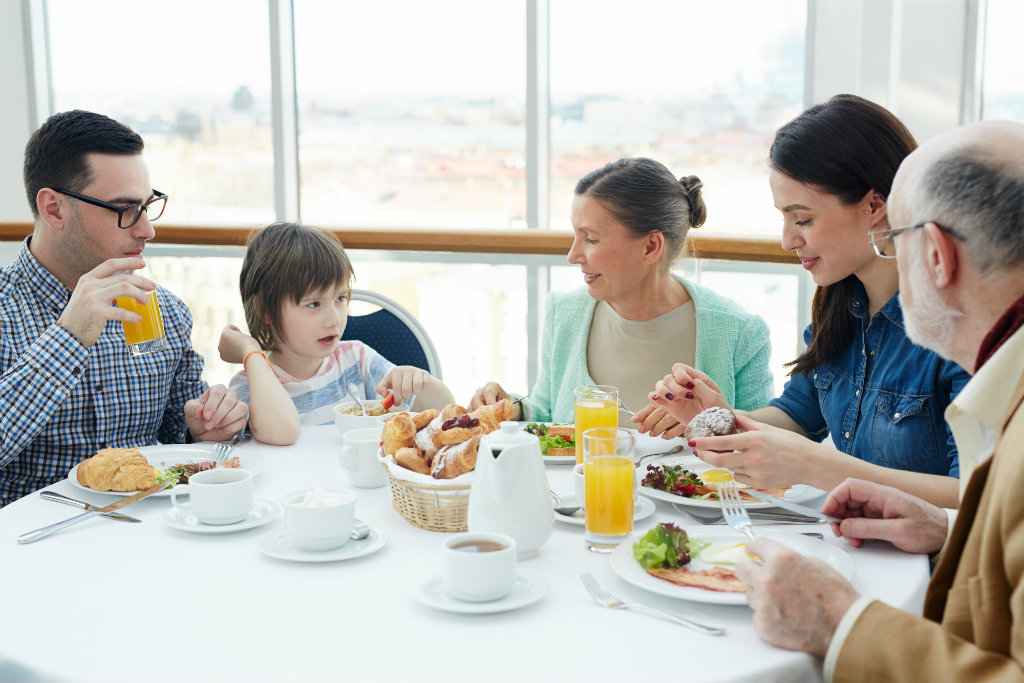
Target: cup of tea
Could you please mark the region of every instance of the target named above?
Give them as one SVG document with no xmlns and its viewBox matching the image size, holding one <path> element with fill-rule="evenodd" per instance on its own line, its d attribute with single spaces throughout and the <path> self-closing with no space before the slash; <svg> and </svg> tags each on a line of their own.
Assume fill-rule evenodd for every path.
<svg viewBox="0 0 1024 683">
<path fill-rule="evenodd" d="M 141 303 L 133 297 L 120 297 L 116 299 L 116 305 L 120 308 L 136 313 L 143 319 L 139 322 L 121 321 L 130 356 L 137 356 L 163 350 L 167 347 L 164 327 L 156 290 L 146 293 L 146 303 Z M 148 272 L 144 270 L 120 272 L 129 272 L 148 278 Z"/>
<path fill-rule="evenodd" d="M 511 592 L 516 582 L 516 541 L 511 537 L 503 534 L 470 532 L 453 535 L 442 543 L 442 561 L 441 584 L 444 591 L 457 599 L 472 602 L 483 602 L 501 599 Z"/>
<path fill-rule="evenodd" d="M 188 503 L 178 502 L 177 495 L 183 495 L 178 488 L 171 488 L 171 502 L 179 511 L 193 514 L 200 523 L 211 525 L 224 525 L 236 523 L 244 520 L 253 508 L 254 504 L 252 473 L 247 470 L 232 468 L 217 468 L 194 473 L 188 479 Z"/>
<path fill-rule="evenodd" d="M 299 549 L 313 551 L 323 551 L 340 547 L 348 541 L 355 524 L 354 506 L 358 496 L 356 492 L 346 489 L 325 489 L 316 488 L 290 494 L 284 498 L 284 512 L 285 532 L 292 544 Z"/>
<path fill-rule="evenodd" d="M 378 460 L 378 451 L 380 447 L 382 431 L 381 427 L 348 430 L 342 435 L 343 444 L 340 455 L 340 463 L 342 468 L 348 475 L 353 485 L 360 488 L 375 488 L 387 485 L 387 472 Z"/>
</svg>

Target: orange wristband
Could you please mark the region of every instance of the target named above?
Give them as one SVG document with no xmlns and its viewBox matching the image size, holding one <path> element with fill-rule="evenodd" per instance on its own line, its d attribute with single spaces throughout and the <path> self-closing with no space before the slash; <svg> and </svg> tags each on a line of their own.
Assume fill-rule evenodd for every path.
<svg viewBox="0 0 1024 683">
<path fill-rule="evenodd" d="M 255 354 L 262 356 L 267 365 L 268 368 L 272 370 L 272 367 L 269 362 L 265 354 L 262 350 L 252 350 L 244 356 L 242 366 L 243 364 L 243 370 L 249 357 Z"/>
</svg>

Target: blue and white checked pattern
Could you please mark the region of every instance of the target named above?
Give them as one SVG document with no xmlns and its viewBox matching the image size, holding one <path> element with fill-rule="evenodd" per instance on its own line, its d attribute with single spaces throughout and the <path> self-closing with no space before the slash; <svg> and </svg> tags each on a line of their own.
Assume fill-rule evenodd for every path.
<svg viewBox="0 0 1024 683">
<path fill-rule="evenodd" d="M 97 342 L 87 350 L 69 332 L 56 323 L 72 293 L 40 265 L 30 253 L 27 239 L 15 261 L 0 272 L 0 506 L 65 477 L 71 468 L 103 447 L 129 447 L 184 441 L 187 428 L 183 412 L 185 402 L 200 395 L 208 388 L 201 378 L 203 359 L 190 346 L 192 318 L 185 304 L 162 288 L 157 291 L 168 343 L 167 350 L 138 357 L 129 356 L 120 322 L 108 322 Z"/>
<path fill-rule="evenodd" d="M 295 405 L 302 425 L 317 425 L 330 424 L 334 422 L 333 406 L 347 398 L 346 384 L 352 382 L 365 399 L 379 398 L 375 391 L 376 387 L 391 369 L 396 366 L 369 346 L 358 341 L 341 341 L 336 346 L 331 356 L 325 359 L 317 373 L 307 380 L 296 380 L 272 362 L 271 367 Z M 236 374 L 229 383 L 229 388 L 237 393 L 240 400 L 249 403 L 249 392 L 246 375 L 244 371 Z"/>
</svg>

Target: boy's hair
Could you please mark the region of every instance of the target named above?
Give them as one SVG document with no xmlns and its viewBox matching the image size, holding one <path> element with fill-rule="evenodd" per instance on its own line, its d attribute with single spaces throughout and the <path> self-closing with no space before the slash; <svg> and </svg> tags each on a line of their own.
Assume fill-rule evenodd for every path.
<svg viewBox="0 0 1024 683">
<path fill-rule="evenodd" d="M 132 129 L 106 116 L 82 110 L 73 110 L 53 115 L 31 136 L 25 148 L 23 174 L 26 195 L 34 217 L 39 217 L 36 196 L 42 188 L 60 188 L 79 193 L 92 181 L 93 171 L 85 156 L 91 153 L 117 155 L 141 154 L 144 147 L 143 139 Z"/>
<path fill-rule="evenodd" d="M 249 239 L 240 275 L 239 286 L 249 332 L 265 351 L 273 349 L 275 336 L 279 333 L 282 306 L 287 299 L 296 304 L 309 292 L 330 289 L 342 284 L 350 286 L 354 278 L 352 266 L 340 242 L 331 235 L 314 228 L 295 223 L 274 223 L 254 233 Z"/>
</svg>

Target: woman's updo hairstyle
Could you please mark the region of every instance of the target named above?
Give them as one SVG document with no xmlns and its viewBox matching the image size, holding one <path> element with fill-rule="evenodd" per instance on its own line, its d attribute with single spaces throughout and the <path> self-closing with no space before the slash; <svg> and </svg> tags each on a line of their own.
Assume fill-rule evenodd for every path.
<svg viewBox="0 0 1024 683">
<path fill-rule="evenodd" d="M 705 224 L 707 212 L 701 193 L 702 183 L 698 177 L 693 175 L 677 180 L 663 164 L 648 158 L 623 158 L 590 172 L 577 183 L 574 194 L 593 198 L 599 202 L 637 238 L 659 230 L 666 239 L 667 264 L 676 259 L 684 247 L 688 230 Z"/>
</svg>

